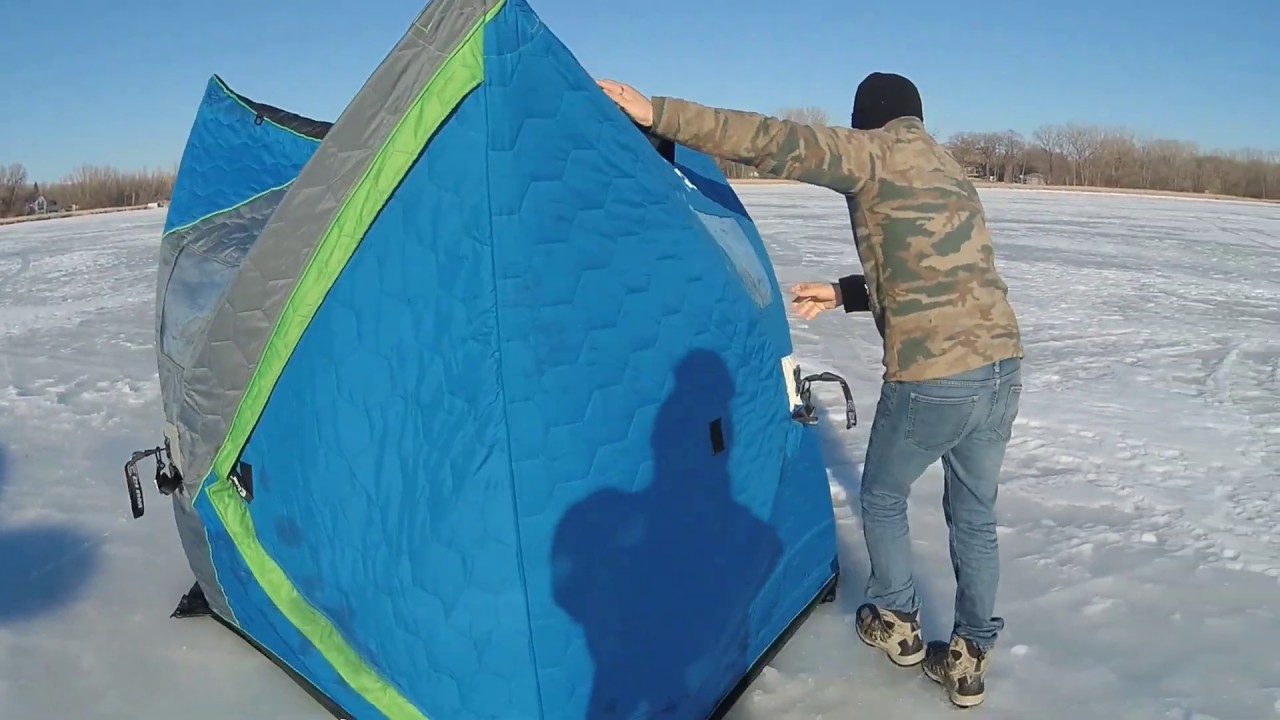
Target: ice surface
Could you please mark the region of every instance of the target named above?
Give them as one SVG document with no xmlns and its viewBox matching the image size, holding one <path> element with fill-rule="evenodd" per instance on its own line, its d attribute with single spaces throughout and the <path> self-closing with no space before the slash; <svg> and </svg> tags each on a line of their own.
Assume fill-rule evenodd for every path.
<svg viewBox="0 0 1280 720">
<path fill-rule="evenodd" d="M 1027 389 L 1009 455 L 1000 503 L 1003 578 L 998 610 L 1008 621 L 990 675 L 984 718 L 1280 718 L 1280 375 L 1280 207 L 1228 202 L 984 189 L 1000 265 L 1025 332 Z M 131 521 L 120 468 L 131 450 L 156 444 L 161 418 L 153 352 L 154 261 L 164 211 L 141 211 L 0 227 L 0 717 L 7 719 L 324 718 L 325 714 L 286 676 L 214 622 L 167 618 L 191 580 L 166 502 L 148 488 L 148 516 Z M 819 609 L 733 711 L 733 720 L 821 720 L 954 717 L 941 691 L 914 669 L 899 669 L 856 640 L 850 615 L 860 601 L 866 566 L 857 509 L 860 464 L 880 374 L 878 337 L 869 318 L 829 312 L 810 322 L 792 320 L 797 356 L 807 370 L 833 369 L 848 378 L 867 422 L 851 431 L 831 427 L 824 442 L 845 563 L 840 599 Z M 738 190 L 766 236 L 782 283 L 859 271 L 843 202 L 830 193 L 796 185 L 743 185 Z M 941 507 L 941 474 L 935 466 L 917 485 L 910 508 L 917 575 L 929 637 L 942 637 L 950 626 L 953 586 Z M 836 413 L 839 392 L 816 389 Z"/>
</svg>

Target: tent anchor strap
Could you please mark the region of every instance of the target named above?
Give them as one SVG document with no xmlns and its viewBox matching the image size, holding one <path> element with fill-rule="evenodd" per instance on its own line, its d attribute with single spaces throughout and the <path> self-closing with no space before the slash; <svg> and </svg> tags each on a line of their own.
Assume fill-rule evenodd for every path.
<svg viewBox="0 0 1280 720">
<path fill-rule="evenodd" d="M 180 601 L 170 617 L 180 619 L 198 617 L 211 617 L 248 643 L 287 674 L 291 678 L 333 717 L 339 720 L 350 720 L 353 716 L 306 679 L 235 625 L 213 611 L 209 605 L 203 590 L 197 581 Z"/>
</svg>

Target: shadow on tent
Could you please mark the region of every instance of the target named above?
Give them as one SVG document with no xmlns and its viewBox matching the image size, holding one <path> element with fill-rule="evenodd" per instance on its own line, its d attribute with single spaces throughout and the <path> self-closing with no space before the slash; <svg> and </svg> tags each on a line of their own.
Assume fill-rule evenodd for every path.
<svg viewBox="0 0 1280 720">
<path fill-rule="evenodd" d="M 65 607 L 78 598 L 87 585 L 97 561 L 97 549 L 93 544 L 93 538 L 73 528 L 46 523 L 38 524 L 27 523 L 17 527 L 0 526 L 0 625 L 20 623 L 53 613 Z M 0 445 L 0 502 L 4 498 L 12 469 L 5 449 Z"/>
<path fill-rule="evenodd" d="M 582 627 L 594 667 L 594 680 L 585 720 L 661 715 L 664 707 L 687 697 L 688 679 L 728 662 L 744 669 L 748 667 L 749 603 L 781 562 L 782 543 L 775 530 L 733 499 L 727 461 L 733 445 L 729 406 L 735 388 L 725 363 L 715 352 L 696 351 L 686 356 L 676 369 L 671 395 L 658 411 L 652 436 L 652 483 L 635 493 L 612 488 L 594 493 L 569 509 L 557 529 L 552 561 L 557 569 L 556 602 Z M 707 453 L 707 418 L 722 418 L 723 447 L 730 452 Z"/>
</svg>

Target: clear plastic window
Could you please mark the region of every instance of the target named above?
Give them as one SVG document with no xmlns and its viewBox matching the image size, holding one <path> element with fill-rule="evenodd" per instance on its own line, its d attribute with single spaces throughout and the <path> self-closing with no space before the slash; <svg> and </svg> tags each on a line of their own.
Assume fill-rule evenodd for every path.
<svg viewBox="0 0 1280 720">
<path fill-rule="evenodd" d="M 175 260 L 162 303 L 160 335 L 161 351 L 183 368 L 187 366 L 204 321 L 214 310 L 218 302 L 235 277 L 238 266 L 228 264 L 225 259 L 212 257 L 188 246 L 180 250 Z"/>
<path fill-rule="evenodd" d="M 160 311 L 160 353 L 184 370 L 190 365 L 197 344 L 202 338 L 207 322 L 233 283 L 245 258 L 288 189 L 282 187 L 255 197 L 235 207 L 205 218 L 183 230 L 166 235 L 162 242 L 162 258 L 173 257 Z M 162 259 L 162 270 L 168 263 Z"/>
<path fill-rule="evenodd" d="M 710 234 L 714 238 L 736 270 L 751 296 L 759 307 L 766 307 L 772 300 L 772 289 L 767 272 L 749 239 L 736 219 L 699 212 L 695 209 L 695 213 Z"/>
</svg>

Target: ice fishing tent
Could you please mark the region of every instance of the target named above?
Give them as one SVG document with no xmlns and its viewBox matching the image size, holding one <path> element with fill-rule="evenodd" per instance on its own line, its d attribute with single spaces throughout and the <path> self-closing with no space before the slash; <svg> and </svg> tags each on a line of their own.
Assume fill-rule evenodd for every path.
<svg viewBox="0 0 1280 720">
<path fill-rule="evenodd" d="M 161 247 L 156 332 L 168 444 L 179 538 L 198 582 L 179 614 L 208 611 L 262 650 L 341 717 L 460 719 L 701 718 L 721 714 L 809 609 L 832 592 L 837 571 L 834 520 L 814 425 L 792 417 L 800 404 L 783 301 L 760 236 L 711 160 L 681 147 L 669 163 L 607 98 L 523 0 L 436 0 L 425 9 L 332 126 L 249 101 L 215 78 L 207 87 L 180 167 Z"/>
</svg>

